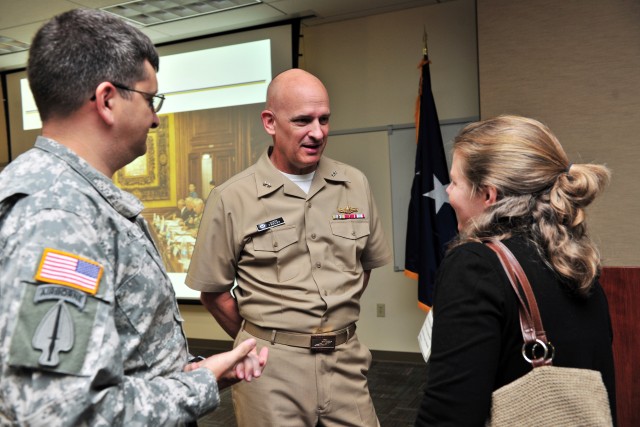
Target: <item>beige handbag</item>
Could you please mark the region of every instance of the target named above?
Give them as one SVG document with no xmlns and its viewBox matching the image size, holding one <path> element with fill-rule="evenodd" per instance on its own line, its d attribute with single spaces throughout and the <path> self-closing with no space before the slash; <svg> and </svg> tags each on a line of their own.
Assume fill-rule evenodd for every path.
<svg viewBox="0 0 640 427">
<path fill-rule="evenodd" d="M 555 350 L 546 337 L 536 300 L 526 276 L 516 258 L 504 244 L 497 240 L 492 240 L 484 243 L 496 252 L 502 264 L 520 303 L 519 311 L 520 321 L 524 342 L 522 349 L 522 355 L 533 367 L 532 371 L 520 378 L 494 391 L 492 398 L 491 416 L 485 425 L 494 427 L 509 426 L 613 426 L 608 396 L 600 372 L 592 370 L 551 366 Z M 525 303 L 518 287 L 519 283 L 527 303 Z"/>
</svg>

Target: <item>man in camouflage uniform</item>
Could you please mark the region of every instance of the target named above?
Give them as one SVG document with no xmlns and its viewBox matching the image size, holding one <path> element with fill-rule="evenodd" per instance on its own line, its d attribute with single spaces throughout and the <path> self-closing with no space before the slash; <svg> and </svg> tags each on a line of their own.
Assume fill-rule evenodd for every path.
<svg viewBox="0 0 640 427">
<path fill-rule="evenodd" d="M 0 175 L 0 425 L 179 425 L 188 423 L 219 406 L 219 389 L 241 379 L 249 380 L 260 375 L 268 355 L 255 352 L 255 340 L 248 340 L 234 350 L 188 365 L 189 355 L 174 291 L 141 213 L 143 206 L 134 196 L 117 188 L 109 178 L 119 169 L 146 151 L 147 130 L 157 126 L 162 96 L 157 95 L 158 56 L 150 40 L 139 31 L 107 13 L 93 10 L 76 10 L 56 16 L 40 30 L 33 40 L 28 66 L 30 84 L 43 122 L 42 136 L 37 139 L 35 147 L 11 163 Z"/>
</svg>

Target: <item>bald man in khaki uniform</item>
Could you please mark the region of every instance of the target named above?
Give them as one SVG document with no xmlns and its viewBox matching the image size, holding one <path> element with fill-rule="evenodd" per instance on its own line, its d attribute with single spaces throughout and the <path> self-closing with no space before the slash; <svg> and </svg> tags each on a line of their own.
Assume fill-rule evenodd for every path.
<svg viewBox="0 0 640 427">
<path fill-rule="evenodd" d="M 298 69 L 292 69 L 277 76 L 269 85 L 266 108 L 262 113 L 264 128 L 273 137 L 273 144 L 254 165 L 214 189 L 208 199 L 186 281 L 189 286 L 202 292 L 201 300 L 227 333 L 236 338 L 236 344 L 249 337 L 257 337 L 259 346 L 269 346 L 269 367 L 258 382 L 233 387 L 233 400 L 239 426 L 379 426 L 369 393 L 366 376 L 372 356 L 354 332 L 360 309 L 359 300 L 368 282 L 370 270 L 388 263 L 391 258 L 367 179 L 358 169 L 322 156 L 328 137 L 330 111 L 327 90 L 317 77 Z M 235 280 L 239 286 L 234 290 L 235 298 L 230 292 Z"/>
</svg>

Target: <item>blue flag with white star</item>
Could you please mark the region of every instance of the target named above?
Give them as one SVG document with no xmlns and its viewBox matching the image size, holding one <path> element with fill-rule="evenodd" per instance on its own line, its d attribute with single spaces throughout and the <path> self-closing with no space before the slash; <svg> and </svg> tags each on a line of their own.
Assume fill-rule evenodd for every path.
<svg viewBox="0 0 640 427">
<path fill-rule="evenodd" d="M 419 98 L 416 110 L 417 144 L 414 179 L 412 185 L 408 216 L 405 263 L 405 275 L 418 279 L 418 305 L 428 311 L 432 305 L 433 291 L 437 269 L 443 257 L 447 245 L 457 234 L 457 223 L 454 210 L 449 203 L 446 187 L 450 183 L 447 164 L 437 112 L 431 88 L 429 60 L 426 54 L 420 65 L 422 69 Z"/>
</svg>

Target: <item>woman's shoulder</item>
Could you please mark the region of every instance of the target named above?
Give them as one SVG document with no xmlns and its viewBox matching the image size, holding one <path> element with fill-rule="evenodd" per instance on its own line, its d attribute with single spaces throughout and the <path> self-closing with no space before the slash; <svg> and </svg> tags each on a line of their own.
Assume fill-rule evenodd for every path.
<svg viewBox="0 0 640 427">
<path fill-rule="evenodd" d="M 465 277 L 467 281 L 481 280 L 494 282 L 498 281 L 510 286 L 500 260 L 495 252 L 486 244 L 476 241 L 469 241 L 452 247 L 447 253 L 440 267 L 440 274 L 444 276 L 460 278 Z M 539 259 L 534 246 L 524 238 L 518 237 L 512 237 L 502 241 L 508 249 L 512 251 L 517 259 L 522 263 L 525 271 L 545 264 Z"/>
<path fill-rule="evenodd" d="M 497 278 L 501 275 L 502 267 L 496 254 L 486 245 L 480 242 L 473 241 L 460 244 L 450 249 L 443 260 L 439 269 L 439 277 L 441 282 L 457 283 L 457 286 L 462 286 L 460 283 L 464 282 L 470 286 L 477 286 L 482 282 L 495 282 Z"/>
<path fill-rule="evenodd" d="M 448 250 L 443 261 L 444 264 L 451 263 L 463 263 L 476 262 L 479 260 L 484 260 L 492 258 L 493 251 L 488 246 L 481 242 L 470 241 L 468 242 L 462 243 L 455 246 Z"/>
<path fill-rule="evenodd" d="M 459 258 L 463 258 L 466 256 L 475 256 L 483 258 L 498 258 L 494 251 L 489 246 L 482 242 L 478 241 L 469 241 L 457 245 L 451 248 L 447 253 L 445 257 Z M 526 257 L 536 252 L 534 244 L 525 237 L 516 235 L 500 241 L 518 258 L 523 255 Z"/>
</svg>

